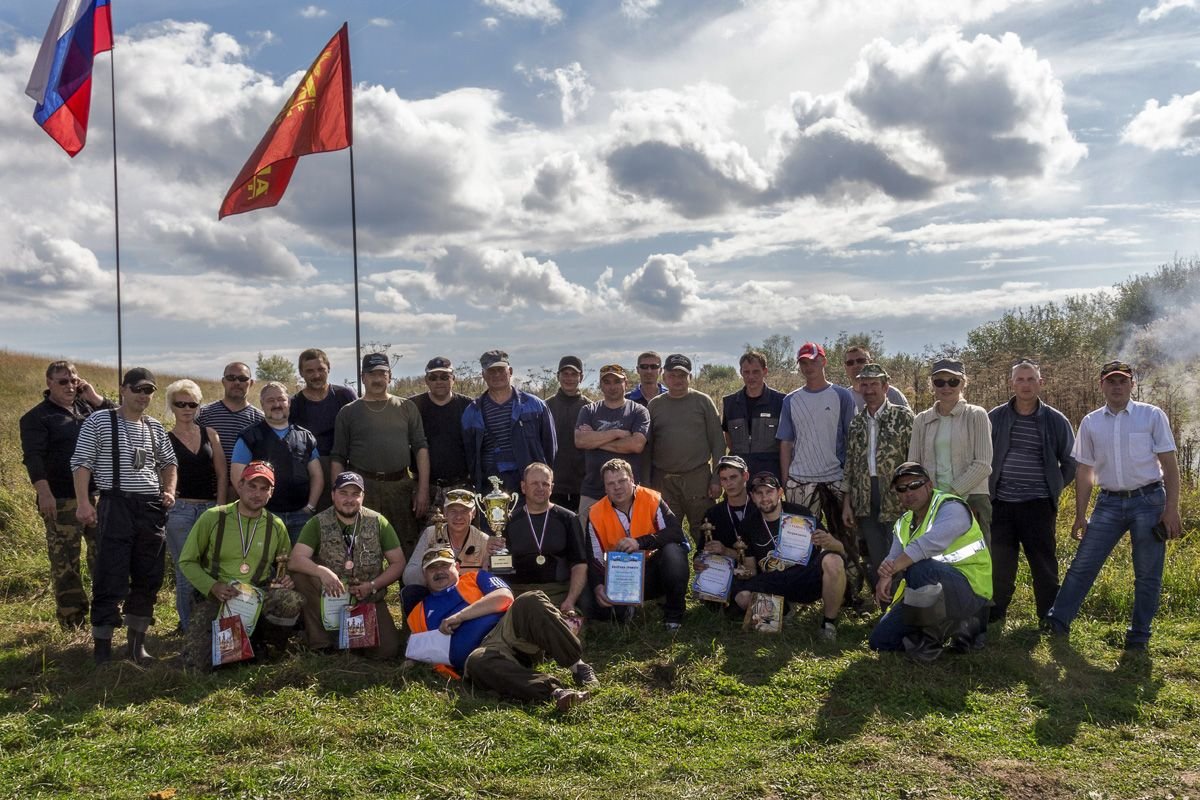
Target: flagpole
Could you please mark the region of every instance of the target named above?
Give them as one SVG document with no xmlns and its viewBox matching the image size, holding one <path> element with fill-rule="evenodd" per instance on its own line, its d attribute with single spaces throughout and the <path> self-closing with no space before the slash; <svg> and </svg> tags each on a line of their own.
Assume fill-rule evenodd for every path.
<svg viewBox="0 0 1200 800">
<path fill-rule="evenodd" d="M 355 318 L 355 331 L 356 353 L 354 361 L 358 380 L 358 390 L 360 397 L 362 393 L 362 386 L 361 373 L 358 369 L 359 362 L 362 356 L 360 333 L 359 271 L 358 265 L 355 189 L 355 175 L 353 149 L 352 143 L 349 147 L 351 203 L 354 292 Z"/>
<path fill-rule="evenodd" d="M 113 169 L 114 227 L 116 278 L 117 347 L 118 351 L 118 358 L 117 381 L 121 380 L 123 373 L 123 348 L 120 258 L 119 216 L 118 174 L 117 159 L 117 132 L 115 106 L 115 41 L 113 46 L 110 50 L 110 82 L 112 125 Z"/>
</svg>

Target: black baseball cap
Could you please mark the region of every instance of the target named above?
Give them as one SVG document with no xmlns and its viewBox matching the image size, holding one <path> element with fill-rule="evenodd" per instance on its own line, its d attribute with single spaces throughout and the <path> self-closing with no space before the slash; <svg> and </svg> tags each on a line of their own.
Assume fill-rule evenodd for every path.
<svg viewBox="0 0 1200 800">
<path fill-rule="evenodd" d="M 719 459 L 717 466 L 717 470 L 726 467 L 730 467 L 738 469 L 744 472 L 748 470 L 747 463 L 741 457 L 734 455 L 725 455 Z"/>
<path fill-rule="evenodd" d="M 511 367 L 508 354 L 500 349 L 486 351 L 480 358 L 481 367 L 485 370 L 497 366 Z"/>
<path fill-rule="evenodd" d="M 361 372 L 366 373 L 382 369 L 391 370 L 391 362 L 387 355 L 382 353 L 372 353 L 364 356 L 362 360 Z"/>
<path fill-rule="evenodd" d="M 908 476 L 921 477 L 929 481 L 930 477 L 926 469 L 919 463 L 910 461 L 900 464 L 893 472 L 891 480 L 894 481 L 900 478 Z"/>
<path fill-rule="evenodd" d="M 560 372 L 568 368 L 574 369 L 582 375 L 583 369 L 583 365 L 581 359 L 573 355 L 562 356 L 559 362 L 557 372 Z"/>
<path fill-rule="evenodd" d="M 136 367 L 127 371 L 122 380 L 122 386 L 138 386 L 147 383 L 157 388 L 156 380 L 152 372 L 148 368 Z"/>
<path fill-rule="evenodd" d="M 778 489 L 783 488 L 780 479 L 774 474 L 768 471 L 760 471 L 753 476 L 750 481 L 748 487 L 751 491 L 762 486 L 769 486 Z"/>
<path fill-rule="evenodd" d="M 689 358 L 684 355 L 675 353 L 668 355 L 664 362 L 664 371 L 678 370 L 682 370 L 686 371 L 690 374 L 692 370 L 692 363 Z"/>
<path fill-rule="evenodd" d="M 428 361 L 425 368 L 425 375 L 436 372 L 453 372 L 453 368 L 452 363 L 449 358 L 442 356 L 436 356 Z"/>
</svg>

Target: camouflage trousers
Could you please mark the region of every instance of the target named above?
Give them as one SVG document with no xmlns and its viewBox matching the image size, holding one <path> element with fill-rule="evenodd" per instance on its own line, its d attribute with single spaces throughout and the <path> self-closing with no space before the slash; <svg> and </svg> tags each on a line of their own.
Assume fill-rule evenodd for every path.
<svg viewBox="0 0 1200 800">
<path fill-rule="evenodd" d="M 86 558 L 89 574 L 95 575 L 97 526 L 82 526 L 75 516 L 77 505 L 76 499 L 61 499 L 56 501 L 56 511 L 54 520 L 43 519 L 45 527 L 51 580 L 55 596 L 56 616 L 60 625 L 65 628 L 76 628 L 86 624 L 89 610 L 88 598 L 83 586 L 81 568 L 81 540 L 86 542 Z"/>
<path fill-rule="evenodd" d="M 303 607 L 303 598 L 298 592 L 289 589 L 269 588 L 265 591 L 264 605 L 251 639 L 257 657 L 266 657 L 268 647 L 282 651 L 286 646 Z M 210 597 L 201 599 L 197 594 L 192 606 L 189 624 L 185 636 L 182 655 L 185 668 L 212 671 L 212 622 L 218 618 L 222 603 Z"/>
</svg>

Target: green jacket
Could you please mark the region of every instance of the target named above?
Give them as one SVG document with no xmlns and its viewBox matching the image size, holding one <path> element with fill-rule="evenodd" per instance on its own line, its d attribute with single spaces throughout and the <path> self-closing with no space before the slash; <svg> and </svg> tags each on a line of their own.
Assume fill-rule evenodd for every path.
<svg viewBox="0 0 1200 800">
<path fill-rule="evenodd" d="M 897 495 L 890 488 L 892 471 L 907 459 L 914 417 L 909 407 L 891 403 L 885 399 L 876 416 L 878 427 L 876 450 L 876 473 L 879 478 L 881 497 L 880 521 L 889 525 L 902 514 Z M 852 508 L 856 517 L 870 516 L 870 497 L 871 483 L 868 465 L 868 417 L 865 405 L 851 420 L 846 445 L 845 478 Z"/>
</svg>

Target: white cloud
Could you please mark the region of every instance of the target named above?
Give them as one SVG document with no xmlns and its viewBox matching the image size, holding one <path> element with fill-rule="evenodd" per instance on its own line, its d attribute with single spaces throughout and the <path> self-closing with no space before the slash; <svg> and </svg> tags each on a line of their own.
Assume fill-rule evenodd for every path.
<svg viewBox="0 0 1200 800">
<path fill-rule="evenodd" d="M 1002 219 L 971 223 L 934 223 L 912 230 L 895 232 L 888 237 L 890 241 L 908 244 L 911 249 L 923 252 L 940 253 L 971 249 L 981 249 L 1003 251 L 1078 241 L 1102 241 L 1125 244 L 1139 242 L 1137 235 L 1131 231 L 1112 226 L 1107 219 L 1100 217 L 1050 219 Z"/>
<path fill-rule="evenodd" d="M 655 11 L 661 3 L 661 0 L 621 0 L 620 5 L 620 13 L 627 19 L 631 21 L 638 22 L 648 19 L 653 16 Z"/>
<path fill-rule="evenodd" d="M 580 114 L 586 110 L 594 94 L 594 89 L 589 82 L 589 76 L 578 61 L 551 70 L 544 68 L 528 69 L 519 64 L 516 69 L 530 79 L 535 79 L 553 84 L 560 94 L 560 106 L 563 122 L 568 125 Z"/>
<path fill-rule="evenodd" d="M 1122 131 L 1121 141 L 1139 146 L 1153 151 L 1179 150 L 1186 155 L 1200 154 L 1200 91 L 1186 96 L 1174 95 L 1166 105 L 1160 106 L 1156 99 L 1147 100 L 1143 108 Z"/>
<path fill-rule="evenodd" d="M 483 0 L 484 5 L 511 16 L 540 21 L 545 24 L 550 25 L 562 22 L 563 14 L 553 0 Z"/>
<path fill-rule="evenodd" d="M 383 17 L 374 17 L 368 20 L 368 25 L 374 27 L 386 28 L 390 27 L 394 24 L 391 19 Z"/>
<path fill-rule="evenodd" d="M 309 5 L 300 9 L 299 14 L 301 17 L 309 19 L 319 18 L 327 16 L 328 11 L 315 5 Z"/>
<path fill-rule="evenodd" d="M 651 318 L 675 322 L 681 321 L 700 300 L 701 285 L 694 272 L 683 258 L 672 254 L 651 255 L 645 263 L 623 279 L 620 292 L 621 298 L 626 304 Z"/>
<path fill-rule="evenodd" d="M 1145 23 L 1159 20 L 1177 9 L 1197 9 L 1200 5 L 1197 0 L 1159 0 L 1153 8 L 1143 7 L 1138 14 L 1138 23 Z"/>
<path fill-rule="evenodd" d="M 482 26 L 489 31 L 497 29 L 500 23 L 498 19 L 494 17 L 485 17 L 481 22 Z"/>
<path fill-rule="evenodd" d="M 495 249 L 474 249 L 451 247 L 430 261 L 429 268 L 441 292 L 451 292 L 464 297 L 475 307 L 487 309 L 535 308 L 542 312 L 585 311 L 588 307 L 587 289 L 565 280 L 556 263 L 550 260 L 540 261 L 516 251 Z"/>
</svg>

